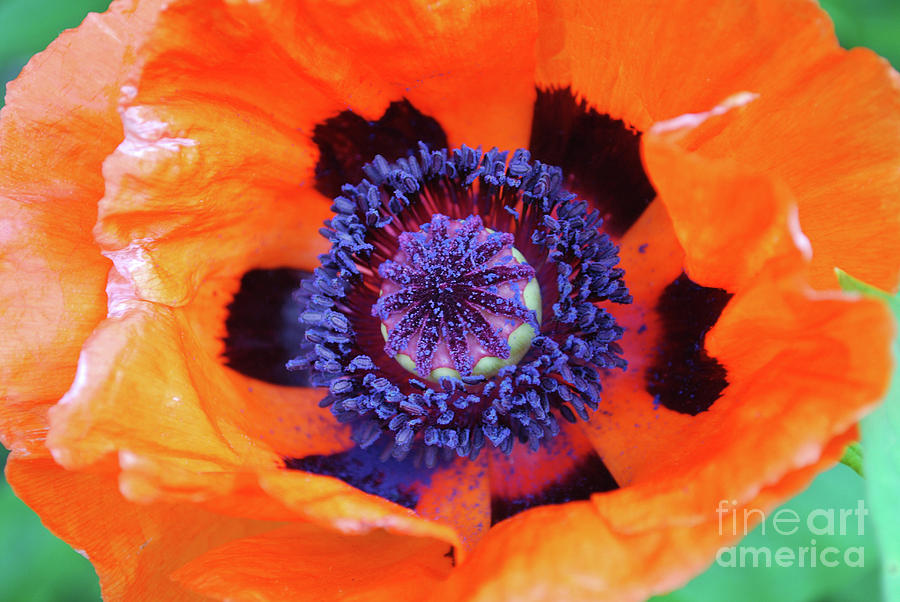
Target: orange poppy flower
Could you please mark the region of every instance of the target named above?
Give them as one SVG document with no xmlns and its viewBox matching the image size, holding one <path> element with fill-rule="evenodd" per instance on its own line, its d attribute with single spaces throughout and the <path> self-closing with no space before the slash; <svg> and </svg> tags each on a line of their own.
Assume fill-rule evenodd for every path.
<svg viewBox="0 0 900 602">
<path fill-rule="evenodd" d="M 839 50 L 826 15 L 808 0 L 578 1 L 366 2 L 118 0 L 36 56 L 10 88 L 0 124 L 0 191 L 3 259 L 0 437 L 11 450 L 7 480 L 50 528 L 93 561 L 106 599 L 327 599 L 637 599 L 680 586 L 741 534 L 720 528 L 719 504 L 768 511 L 834 463 L 888 383 L 892 324 L 881 304 L 835 291 L 834 266 L 884 288 L 895 287 L 900 256 L 900 97 L 897 74 L 868 50 Z M 464 145 L 531 150 L 510 155 L 439 149 Z M 525 325 L 533 330 L 522 344 L 498 336 Z M 481 356 L 511 365 L 478 375 Z M 533 279 L 542 293 L 538 301 L 519 290 Z M 281 370 L 294 355 L 307 374 Z M 427 380 L 430 368 L 445 368 L 444 379 Z M 384 353 L 409 355 L 406 369 Z M 560 184 L 589 203 L 573 202 Z"/>
</svg>

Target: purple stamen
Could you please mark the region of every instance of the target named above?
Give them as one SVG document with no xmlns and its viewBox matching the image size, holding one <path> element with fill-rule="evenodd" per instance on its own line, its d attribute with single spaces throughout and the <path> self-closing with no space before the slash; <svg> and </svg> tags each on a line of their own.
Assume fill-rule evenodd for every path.
<svg viewBox="0 0 900 602">
<path fill-rule="evenodd" d="M 557 420 L 585 420 L 600 407 L 602 376 L 607 370 L 627 367 L 619 343 L 624 331 L 603 306 L 632 302 L 618 260 L 618 248 L 603 231 L 601 216 L 561 187 L 565 179 L 560 169 L 531 160 L 527 150 L 517 150 L 512 156 L 494 149 L 487 152 L 465 146 L 455 150 L 432 150 L 422 145 L 419 152 L 390 164 L 380 156 L 364 168 L 366 179 L 343 188 L 333 207 L 335 214 L 321 231 L 331 242 L 331 251 L 297 293 L 306 339 L 298 357 L 287 363 L 290 369 L 310 369 L 311 384 L 328 388 L 320 406 L 329 408 L 338 421 L 352 425 L 353 437 L 362 448 L 383 441 L 382 458 L 402 459 L 410 453 L 430 467 L 441 453 L 446 460 L 455 455 L 473 458 L 488 444 L 508 454 L 518 441 L 534 451 L 561 431 Z"/>
</svg>

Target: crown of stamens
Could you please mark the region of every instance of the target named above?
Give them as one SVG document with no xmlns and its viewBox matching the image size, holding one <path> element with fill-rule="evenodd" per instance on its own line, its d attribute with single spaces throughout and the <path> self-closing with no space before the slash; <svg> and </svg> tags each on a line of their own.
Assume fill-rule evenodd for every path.
<svg viewBox="0 0 900 602">
<path fill-rule="evenodd" d="M 517 440 L 533 449 L 559 432 L 557 417 L 589 420 L 588 409 L 599 408 L 602 370 L 626 367 L 618 341 L 624 331 L 599 303 L 630 303 L 617 248 L 601 230 L 602 218 L 560 187 L 562 170 L 530 160 L 528 150 L 483 152 L 465 146 L 452 152 L 430 150 L 422 146 L 419 154 L 391 164 L 379 156 L 364 169 L 368 177 L 356 186 L 346 185 L 332 207 L 336 214 L 322 231 L 333 247 L 299 293 L 306 308 L 300 319 L 307 327 L 307 347 L 288 367 L 313 369 L 313 384 L 329 387 L 322 403 L 341 421 L 353 424 L 353 438 L 364 448 L 387 438 L 382 457 L 402 458 L 412 451 L 432 465 L 440 454 L 475 457 L 487 442 L 508 453 Z M 518 359 L 514 357 L 517 347 L 496 330 L 504 319 L 538 331 Z M 528 282 L 540 287 L 538 306 L 509 288 Z M 481 352 L 508 363 L 494 373 L 478 371 Z M 434 368 L 446 362 L 457 374 L 434 376 Z M 393 360 L 405 351 L 411 356 L 409 371 Z M 409 373 L 432 374 L 431 382 Z"/>
</svg>

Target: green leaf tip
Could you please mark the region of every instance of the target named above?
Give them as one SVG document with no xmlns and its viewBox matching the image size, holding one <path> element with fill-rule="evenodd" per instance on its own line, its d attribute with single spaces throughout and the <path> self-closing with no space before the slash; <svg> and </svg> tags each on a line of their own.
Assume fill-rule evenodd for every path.
<svg viewBox="0 0 900 602">
<path fill-rule="evenodd" d="M 900 357 L 900 336 L 893 344 L 895 364 L 891 385 L 881 405 L 860 421 L 861 442 L 865 449 L 865 457 L 861 458 L 867 476 L 866 483 L 867 496 L 881 549 L 882 565 L 883 595 L 886 602 L 900 602 L 900 515 L 896 510 L 896 503 L 900 496 L 900 409 L 900 369 L 897 364 Z M 836 270 L 838 281 L 844 291 L 853 292 L 885 302 L 900 323 L 900 295 L 891 294 L 859 280 L 840 270 Z M 849 447 L 842 461 L 851 453 Z"/>
<path fill-rule="evenodd" d="M 840 462 L 847 466 L 856 472 L 859 476 L 864 477 L 863 462 L 863 450 L 861 445 L 858 441 L 847 446 L 841 459 Z"/>
</svg>

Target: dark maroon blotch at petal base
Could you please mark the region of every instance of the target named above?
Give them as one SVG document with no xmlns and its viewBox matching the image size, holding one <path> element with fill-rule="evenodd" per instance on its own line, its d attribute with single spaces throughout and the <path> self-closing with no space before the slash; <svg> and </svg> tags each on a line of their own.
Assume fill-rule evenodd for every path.
<svg viewBox="0 0 900 602">
<path fill-rule="evenodd" d="M 718 319 L 732 295 L 723 289 L 702 287 L 683 273 L 665 288 L 659 299 L 656 309 L 661 321 L 661 335 L 653 361 L 646 373 L 647 381 L 646 390 L 657 398 L 660 405 L 677 412 L 692 415 L 708 410 L 719 397 L 728 384 L 726 370 L 717 360 L 709 355 L 704 346 L 704 337 Z"/>
<path fill-rule="evenodd" d="M 301 303 L 294 298 L 294 292 L 310 274 L 304 271 L 286 268 L 250 270 L 243 275 L 238 291 L 227 308 L 229 312 L 225 322 L 224 357 L 227 366 L 247 376 L 269 383 L 286 386 L 310 386 L 309 371 L 291 372 L 285 369 L 285 363 L 296 354 L 296 349 L 304 339 L 305 326 L 295 319 Z"/>
<path fill-rule="evenodd" d="M 286 468 L 335 477 L 367 493 L 373 494 L 410 509 L 415 509 L 419 499 L 419 488 L 430 484 L 431 472 L 409 459 L 386 465 L 373 450 L 355 447 L 347 451 L 329 455 L 314 455 L 301 458 L 285 458 Z"/>
<path fill-rule="evenodd" d="M 434 148 L 448 147 L 447 137 L 439 123 L 433 118 L 420 112 L 407 99 L 391 103 L 381 118 L 375 121 L 369 121 L 348 109 L 314 127 L 313 142 L 319 147 L 320 155 L 315 170 L 315 188 L 328 198 L 339 196 L 343 184 L 359 182 L 364 178 L 363 166 L 379 155 L 394 161 L 415 150 L 420 140 Z"/>
<path fill-rule="evenodd" d="M 570 88 L 545 90 L 537 89 L 529 147 L 535 159 L 551 164 L 560 166 L 566 175 L 565 187 L 588 201 L 602 214 L 605 231 L 614 236 L 621 236 L 640 216 L 657 194 L 644 171 L 640 150 L 641 133 L 620 120 L 614 119 L 589 107 L 584 99 L 579 100 Z"/>
<path fill-rule="evenodd" d="M 547 484 L 540 490 L 532 494 L 513 497 L 491 496 L 491 526 L 533 507 L 552 504 L 561 504 L 574 501 L 589 500 L 592 494 L 616 490 L 619 486 L 597 453 L 592 451 L 578 462 L 570 471 L 559 475 L 557 480 Z"/>
</svg>

